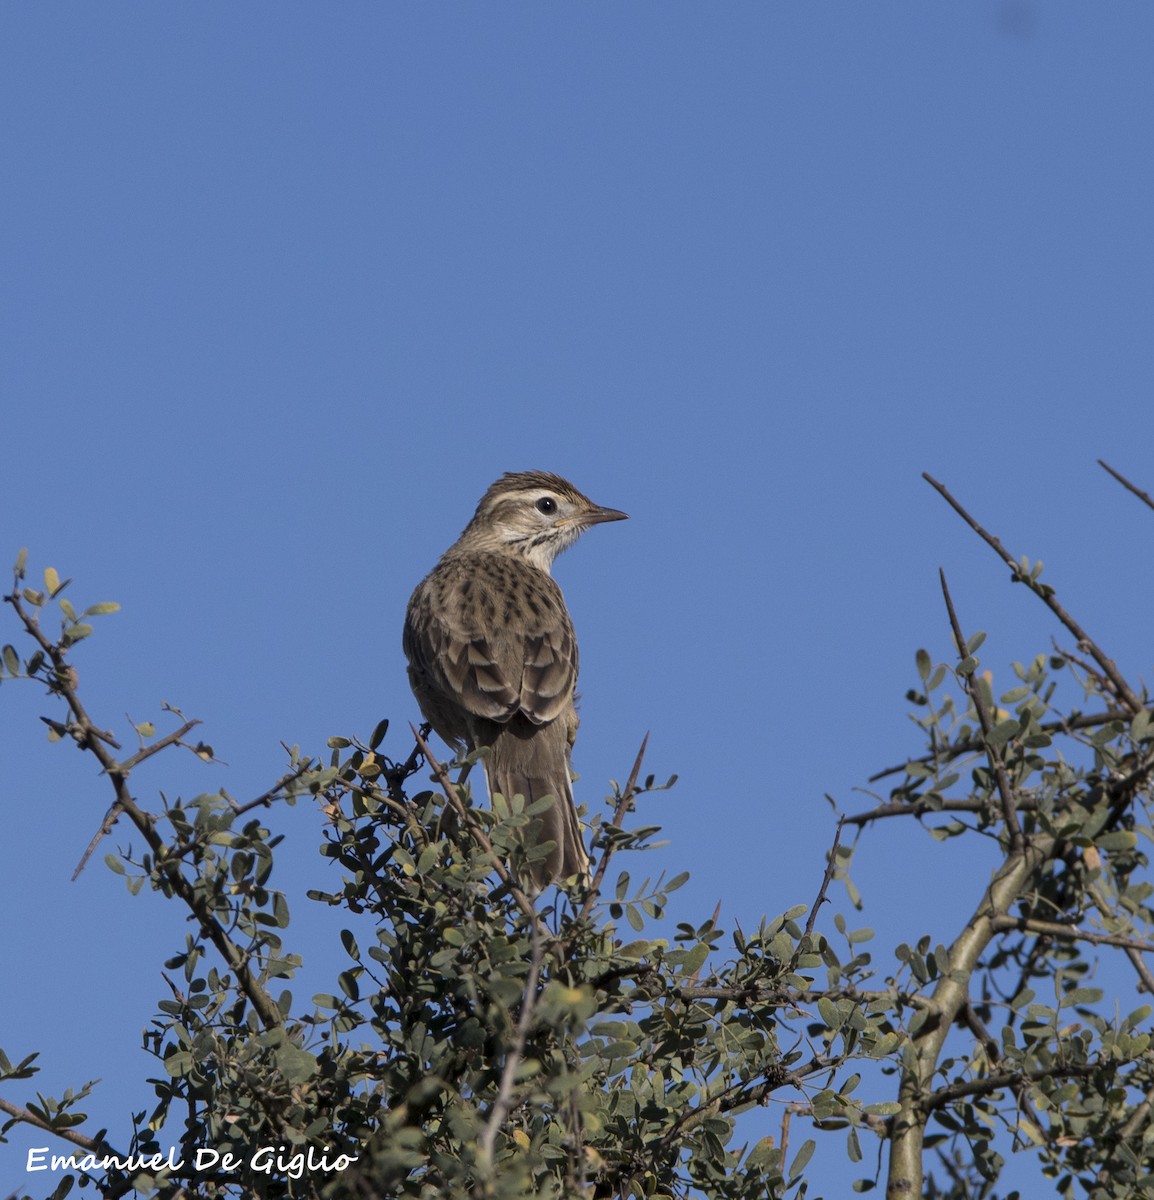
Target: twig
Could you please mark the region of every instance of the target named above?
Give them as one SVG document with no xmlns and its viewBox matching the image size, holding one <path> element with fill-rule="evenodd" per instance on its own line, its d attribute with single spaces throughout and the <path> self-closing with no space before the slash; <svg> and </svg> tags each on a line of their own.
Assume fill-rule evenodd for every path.
<svg viewBox="0 0 1154 1200">
<path fill-rule="evenodd" d="M 29 1110 L 0 1098 L 0 1110 L 22 1124 L 26 1124 L 69 1142 L 95 1155 L 122 1158 L 127 1156 L 121 1155 L 104 1141 L 92 1139 L 71 1128 L 55 1127 L 45 1122 Z"/>
<path fill-rule="evenodd" d="M 933 815 L 940 812 L 966 812 L 979 813 L 988 809 L 989 805 L 977 800 L 944 800 L 938 804 L 932 804 L 923 798 L 913 802 L 893 801 L 862 813 L 846 815 L 843 819 L 846 824 L 862 826 L 875 820 L 901 816 L 916 816 Z M 1021 798 L 1016 801 L 1017 812 L 1027 812 L 1036 810 L 1038 802 L 1029 798 Z"/>
<path fill-rule="evenodd" d="M 951 494 L 946 487 L 924 471 L 923 478 L 934 487 L 962 518 L 1003 560 L 1011 569 L 1015 579 L 1023 583 L 1041 599 L 1081 645 L 1086 647 L 1113 685 L 1117 696 L 1132 716 L 1143 710 L 1143 704 L 1113 662 L 1101 649 L 1081 626 L 1065 609 L 1057 599 L 1052 588 L 1039 584 L 1024 573 L 997 537 L 991 534 L 980 525 Z"/>
<path fill-rule="evenodd" d="M 958 1017 L 960 1023 L 964 1024 L 974 1035 L 982 1045 L 989 1061 L 996 1064 L 1000 1060 L 1001 1052 L 998 1042 L 990 1033 L 978 1015 L 968 997 L 959 1011 Z"/>
<path fill-rule="evenodd" d="M 180 743 L 185 735 L 201 723 L 199 719 L 192 719 L 187 721 L 178 729 L 144 747 L 120 764 L 122 772 L 126 774 L 132 770 L 141 763 L 171 745 Z"/>
<path fill-rule="evenodd" d="M 646 750 L 649 736 L 648 730 L 644 736 L 626 785 L 621 794 L 611 822 L 613 826 L 620 827 L 634 797 L 634 792 Z M 578 920 L 589 917 L 600 891 L 600 887 L 613 852 L 612 844 L 607 844 L 589 886 L 587 895 L 578 914 Z"/>
<path fill-rule="evenodd" d="M 13 606 L 26 632 L 36 641 L 52 664 L 57 678 L 56 688 L 68 705 L 83 740 L 81 744 L 94 756 L 112 783 L 116 802 L 140 832 L 153 855 L 156 872 L 165 871 L 168 885 L 189 910 L 208 939 L 212 942 L 236 977 L 239 989 L 253 1006 L 266 1029 L 283 1026 L 283 1017 L 276 1003 L 258 981 L 249 964 L 249 955 L 235 943 L 212 909 L 210 900 L 182 875 L 177 861 L 168 860 L 168 847 L 156 829 L 156 819 L 137 804 L 132 796 L 124 766 L 113 757 L 102 738 L 95 736 L 97 728 L 78 697 L 69 665 L 60 647 L 45 636 L 38 623 L 26 610 L 18 592 L 4 597 Z"/>
<path fill-rule="evenodd" d="M 119 765 L 120 772 L 126 776 L 137 765 L 152 755 L 171 745 L 180 743 L 183 736 L 200 723 L 200 720 L 190 720 L 178 729 L 134 755 Z M 110 833 L 123 809 L 118 799 L 109 808 L 99 828 L 82 855 L 71 877 L 72 883 L 77 880 L 100 841 Z"/>
<path fill-rule="evenodd" d="M 963 676 L 964 686 L 969 694 L 979 721 L 988 762 L 994 774 L 998 793 L 1001 800 L 1003 816 L 1010 838 L 1011 852 L 1019 852 L 1023 843 L 1023 837 L 1016 809 L 1016 799 L 1003 762 L 1003 755 L 990 743 L 993 728 L 980 686 L 972 671 Z M 967 644 L 959 623 L 948 587 L 944 570 L 940 569 L 939 573 L 941 586 L 959 658 L 963 663 L 968 656 Z"/>
<path fill-rule="evenodd" d="M 869 1129 L 880 1137 L 888 1137 L 891 1119 L 879 1115 L 860 1112 L 855 1116 L 864 1127 Z M 785 1105 L 785 1111 L 786 1117 L 790 1114 L 804 1116 L 812 1119 L 820 1130 L 822 1118 L 815 1118 L 812 1103 L 795 1101 Z M 782 1154 L 783 1162 L 786 1157 L 785 1145 L 783 1140 Z M 783 1129 L 789 1128 L 783 1118 Z"/>
<path fill-rule="evenodd" d="M 462 801 L 445 768 L 432 753 L 421 733 L 410 722 L 410 727 L 424 756 L 450 804 L 458 814 L 471 834 L 489 856 L 499 877 L 522 912 L 535 923 L 540 919 L 532 903 L 518 884 L 497 852 L 483 827 L 476 817 Z"/>
<path fill-rule="evenodd" d="M 812 933 L 819 908 L 827 901 L 827 891 L 836 871 L 837 861 L 837 854 L 840 844 L 841 832 L 846 819 L 844 815 L 839 818 L 832 845 L 828 854 L 828 860 L 819 891 L 808 917 L 804 933 L 807 938 Z"/>
<path fill-rule="evenodd" d="M 1139 488 L 1110 466 L 1103 459 L 1098 459 L 1098 464 L 1127 489 L 1152 509 L 1154 509 L 1154 499 L 1147 493 Z"/>
<path fill-rule="evenodd" d="M 511 1107 L 516 1074 L 523 1060 L 525 1047 L 537 1000 L 537 987 L 544 955 L 539 923 L 535 920 L 530 922 L 531 954 L 528 973 L 522 993 L 521 1007 L 511 1044 L 505 1058 L 497 1094 L 479 1138 L 479 1146 L 483 1162 L 491 1169 L 493 1148 L 496 1136 Z"/>
<path fill-rule="evenodd" d="M 396 801 L 407 804 L 403 789 L 403 782 L 417 771 L 422 751 L 418 740 L 407 760 L 401 764 L 393 763 L 391 767 L 385 769 L 381 772 L 386 781 L 390 798 Z M 421 738 L 426 740 L 433 727 L 428 723 L 423 723 L 420 727 Z"/>
<path fill-rule="evenodd" d="M 1012 1088 L 1017 1085 L 1035 1082 L 1050 1078 L 1084 1078 L 1103 1068 L 1101 1063 L 1083 1063 L 1039 1069 L 1027 1072 L 1004 1071 L 991 1074 L 977 1079 L 956 1081 L 922 1098 L 918 1105 L 925 1114 L 947 1106 L 956 1100 Z"/>
<path fill-rule="evenodd" d="M 1154 942 L 1117 935 L 1084 930 L 1057 922 L 1007 915 L 993 918 L 994 927 L 1002 931 L 1015 930 L 1033 933 L 1038 935 L 1086 942 L 1094 944 L 1118 947 L 1136 952 L 1154 953 Z"/>
<path fill-rule="evenodd" d="M 935 754 L 924 755 L 884 769 L 869 777 L 868 782 L 872 783 L 894 774 L 905 771 L 911 763 L 927 764 L 942 761 L 950 761 L 965 754 L 981 750 L 985 747 L 981 738 L 971 738 L 948 745 Z M 1129 714 L 1122 709 L 1110 709 L 1100 714 L 1086 714 L 1071 718 L 1043 723 L 1038 726 L 1039 731 L 1045 733 L 1067 733 L 1075 729 L 1098 727 L 1119 719 L 1128 719 Z"/>
<path fill-rule="evenodd" d="M 1148 994 L 1154 995 L 1154 974 L 1143 960 L 1140 950 L 1132 945 L 1124 945 L 1124 952 L 1134 968 L 1141 982 L 1142 986 Z M 1104 917 L 1114 918 L 1118 915 L 1097 886 L 1091 885 L 1088 889 L 1088 894 L 1091 901 Z"/>
<path fill-rule="evenodd" d="M 230 802 L 234 815 L 239 816 L 259 807 L 269 807 L 273 800 L 291 784 L 312 769 L 313 763 L 312 759 L 305 759 L 292 770 L 284 775 L 261 795 L 243 804 L 236 804 Z"/>
</svg>

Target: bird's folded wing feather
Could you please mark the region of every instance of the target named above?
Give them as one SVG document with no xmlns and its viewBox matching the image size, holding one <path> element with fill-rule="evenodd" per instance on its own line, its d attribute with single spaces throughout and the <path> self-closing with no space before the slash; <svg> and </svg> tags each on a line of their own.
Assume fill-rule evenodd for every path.
<svg viewBox="0 0 1154 1200">
<path fill-rule="evenodd" d="M 436 617 L 425 621 L 420 644 L 413 647 L 425 671 L 462 706 L 478 717 L 505 723 L 519 711 L 536 724 L 544 724 L 557 718 L 571 701 L 576 684 L 578 661 L 576 640 L 560 591 L 548 577 L 515 581 L 514 603 L 488 600 L 476 577 L 449 603 L 439 605 Z"/>
</svg>

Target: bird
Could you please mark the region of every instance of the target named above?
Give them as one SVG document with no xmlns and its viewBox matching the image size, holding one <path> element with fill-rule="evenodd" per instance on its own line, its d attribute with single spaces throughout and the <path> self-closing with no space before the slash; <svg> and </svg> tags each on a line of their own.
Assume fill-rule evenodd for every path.
<svg viewBox="0 0 1154 1200">
<path fill-rule="evenodd" d="M 570 756 L 579 722 L 576 709 L 579 647 L 562 591 L 550 574 L 554 559 L 594 525 L 626 519 L 627 513 L 595 504 L 561 476 L 545 471 L 507 472 L 487 489 L 465 529 L 413 592 L 406 611 L 403 640 L 411 689 L 427 722 L 457 753 L 482 751 L 489 793 L 509 799 L 520 794 L 527 804 L 552 795 L 555 804 L 539 818 L 537 842 L 554 844 L 527 869 L 536 889 L 574 877 L 588 878 L 588 860 L 573 799 Z"/>
</svg>

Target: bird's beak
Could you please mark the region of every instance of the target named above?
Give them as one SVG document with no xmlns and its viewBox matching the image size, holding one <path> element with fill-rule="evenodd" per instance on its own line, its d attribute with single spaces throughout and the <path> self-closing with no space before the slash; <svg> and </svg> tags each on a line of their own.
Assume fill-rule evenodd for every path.
<svg viewBox="0 0 1154 1200">
<path fill-rule="evenodd" d="M 582 524 L 591 525 L 619 520 L 628 519 L 628 514 L 618 510 L 596 506 L 582 515 Z"/>
</svg>

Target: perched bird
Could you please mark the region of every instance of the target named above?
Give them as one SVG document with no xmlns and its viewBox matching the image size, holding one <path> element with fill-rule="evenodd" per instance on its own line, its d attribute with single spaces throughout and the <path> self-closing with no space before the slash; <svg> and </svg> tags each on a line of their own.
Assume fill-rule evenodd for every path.
<svg viewBox="0 0 1154 1200">
<path fill-rule="evenodd" d="M 554 558 L 594 524 L 625 519 L 628 514 L 596 505 L 565 480 L 552 473 L 535 471 L 504 474 L 483 496 L 470 523 L 412 595 L 407 610 L 403 642 L 411 687 L 424 715 L 439 735 L 457 750 L 489 750 L 484 759 L 489 791 L 509 798 L 520 793 L 528 803 L 552 795 L 555 805 L 540 818 L 540 841 L 556 845 L 531 871 L 537 887 L 587 871 L 587 858 L 574 805 L 569 762 L 578 724 L 575 702 L 579 650 L 562 592 L 549 573 Z"/>
</svg>

